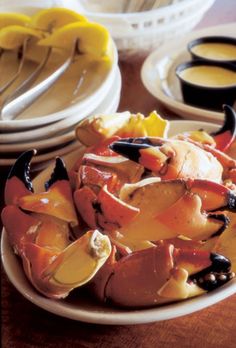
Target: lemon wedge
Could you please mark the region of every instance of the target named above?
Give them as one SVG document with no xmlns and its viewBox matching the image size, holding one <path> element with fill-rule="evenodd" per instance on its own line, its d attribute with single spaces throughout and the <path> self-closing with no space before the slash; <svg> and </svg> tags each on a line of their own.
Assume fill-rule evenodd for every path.
<svg viewBox="0 0 236 348">
<path fill-rule="evenodd" d="M 59 48 L 71 51 L 72 48 L 76 40 L 78 40 L 78 49 L 81 54 L 91 54 L 97 57 L 105 56 L 108 52 L 109 47 L 110 39 L 109 33 L 106 28 L 99 24 L 87 22 L 79 22 L 75 23 L 69 24 L 57 30 L 46 38 L 39 41 L 38 45 L 46 46 L 50 46 L 55 48 Z"/>
<path fill-rule="evenodd" d="M 42 38 L 42 34 L 40 32 L 33 29 L 24 27 L 19 25 L 12 25 L 4 28 L 0 30 L 0 47 L 4 49 L 9 49 L 9 50 L 18 48 L 23 45 L 23 42 L 27 39 L 34 37 L 39 39 Z"/>
<path fill-rule="evenodd" d="M 13 13 L 0 13 L 0 29 L 1 29 L 8 26 L 14 25 L 18 25 L 23 26 L 27 25 L 30 21 L 31 20 L 29 16 L 23 14 Z"/>
<path fill-rule="evenodd" d="M 30 26 L 36 29 L 49 31 L 51 32 L 70 23 L 87 21 L 86 17 L 83 16 L 71 10 L 64 8 L 51 8 L 49 9 L 45 9 L 38 12 L 36 14 L 32 16 Z"/>
</svg>

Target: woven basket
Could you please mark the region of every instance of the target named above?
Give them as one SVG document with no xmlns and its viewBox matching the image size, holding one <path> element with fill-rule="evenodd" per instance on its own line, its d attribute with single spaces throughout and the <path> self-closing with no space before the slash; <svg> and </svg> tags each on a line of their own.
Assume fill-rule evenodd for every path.
<svg viewBox="0 0 236 348">
<path fill-rule="evenodd" d="M 130 55 L 137 54 L 138 52 L 149 51 L 161 45 L 170 39 L 177 38 L 192 30 L 211 6 L 215 0 L 164 0 L 165 5 L 150 11 L 130 13 L 113 13 L 89 11 L 85 5 L 86 0 L 62 0 L 62 4 L 66 7 L 82 12 L 91 20 L 105 25 L 109 30 L 114 39 L 121 54 Z M 94 4 L 97 2 L 101 9 L 101 4 L 106 1 L 92 0 L 86 2 Z"/>
</svg>

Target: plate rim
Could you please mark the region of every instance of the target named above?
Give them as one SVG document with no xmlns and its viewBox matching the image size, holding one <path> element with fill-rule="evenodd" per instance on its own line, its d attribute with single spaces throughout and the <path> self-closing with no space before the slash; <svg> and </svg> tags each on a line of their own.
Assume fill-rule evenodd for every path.
<svg viewBox="0 0 236 348">
<path fill-rule="evenodd" d="M 156 71 L 155 67 L 152 62 L 163 59 L 169 55 L 171 55 L 173 51 L 173 48 L 177 49 L 176 56 L 182 53 L 187 52 L 186 46 L 188 42 L 195 38 L 202 36 L 215 35 L 219 35 L 223 36 L 227 35 L 230 36 L 229 32 L 233 31 L 236 27 L 236 23 L 230 23 L 217 26 L 210 27 L 192 32 L 185 36 L 181 41 L 177 43 L 172 41 L 172 42 L 165 44 L 160 48 L 156 49 L 147 56 L 142 65 L 140 75 L 141 75 L 141 79 L 145 87 L 150 94 L 172 111 L 184 118 L 198 119 L 198 118 L 202 121 L 207 120 L 211 122 L 221 122 L 223 119 L 223 113 L 213 111 L 201 108 L 199 108 L 186 104 L 171 97 L 165 94 L 158 82 L 155 90 L 149 80 L 148 75 L 152 68 L 152 71 Z M 160 78 L 159 73 L 155 73 L 159 83 Z M 178 48 L 183 46 L 186 48 Z"/>
<path fill-rule="evenodd" d="M 129 325 L 142 324 L 167 320 L 176 318 L 193 313 L 217 303 L 236 293 L 236 278 L 212 292 L 193 298 L 188 299 L 174 303 L 146 309 L 135 309 L 121 310 L 114 308 L 115 312 L 106 312 L 106 307 L 101 306 L 101 310 L 87 310 L 79 308 L 74 309 L 72 304 L 63 302 L 63 300 L 54 300 L 48 299 L 36 291 L 27 279 L 22 267 L 19 263 L 20 261 L 14 253 L 8 242 L 5 229 L 3 227 L 1 239 L 1 255 L 3 266 L 8 277 L 11 282 L 22 295 L 31 302 L 43 309 L 54 314 L 71 319 L 95 324 L 116 325 Z M 203 122 L 184 120 L 177 120 L 175 121 L 170 121 L 170 125 L 174 128 L 178 125 L 189 124 L 198 127 L 206 127 L 213 130 L 220 126 L 213 123 Z M 24 279 L 23 285 L 18 283 L 13 273 L 17 274 L 17 267 L 20 271 L 17 275 Z M 11 258 L 17 266 L 11 269 Z"/>
</svg>

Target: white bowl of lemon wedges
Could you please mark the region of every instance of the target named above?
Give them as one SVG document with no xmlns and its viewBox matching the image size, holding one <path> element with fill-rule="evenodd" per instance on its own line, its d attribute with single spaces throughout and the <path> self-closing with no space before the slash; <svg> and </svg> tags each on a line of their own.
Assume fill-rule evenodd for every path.
<svg viewBox="0 0 236 348">
<path fill-rule="evenodd" d="M 116 48 L 106 28 L 99 24 L 90 22 L 86 17 L 68 9 L 62 8 L 52 8 L 14 7 L 0 6 L 0 50 L 1 54 L 0 65 L 1 74 L 0 81 L 1 100 L 0 129 L 1 134 L 0 145 L 0 165 L 11 165 L 20 152 L 35 143 L 38 148 L 38 154 L 35 158 L 35 162 L 47 161 L 55 156 L 55 151 L 60 150 L 63 154 L 78 146 L 73 130 L 78 122 L 84 118 L 97 113 L 115 113 L 119 103 L 121 86 L 120 72 L 117 64 L 118 60 Z M 19 103 L 20 97 L 25 103 L 26 93 L 32 90 L 40 84 L 47 83 L 49 77 L 67 61 L 71 54 L 76 41 L 76 47 L 72 61 L 56 81 L 29 105 L 12 117 L 11 112 L 13 103 Z M 38 68 L 40 71 L 35 79 L 30 78 Z M 46 62 L 41 70 L 39 68 L 42 61 Z M 29 80 L 26 91 L 24 85 Z M 18 90 L 22 93 L 18 96 Z"/>
</svg>

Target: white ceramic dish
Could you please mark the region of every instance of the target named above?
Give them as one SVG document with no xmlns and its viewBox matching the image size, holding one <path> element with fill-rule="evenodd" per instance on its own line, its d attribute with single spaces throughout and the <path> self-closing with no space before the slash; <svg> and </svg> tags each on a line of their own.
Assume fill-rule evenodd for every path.
<svg viewBox="0 0 236 348">
<path fill-rule="evenodd" d="M 169 109 L 183 118 L 194 119 L 198 119 L 202 121 L 213 121 L 219 123 L 223 120 L 223 113 L 216 112 L 191 106 L 184 103 L 181 94 L 179 82 L 175 74 L 175 69 L 177 65 L 185 61 L 191 60 L 190 55 L 187 51 L 187 45 L 192 39 L 205 36 L 211 36 L 215 35 L 220 36 L 230 36 L 235 37 L 236 29 L 236 24 L 228 24 L 226 25 L 218 26 L 194 32 L 188 35 L 182 40 L 169 43 L 151 53 L 144 62 L 141 72 L 142 81 L 149 92 L 161 102 Z"/>
<path fill-rule="evenodd" d="M 38 149 L 43 149 L 67 142 L 74 139 L 73 134 L 71 130 L 80 120 L 90 115 L 88 114 L 78 114 L 68 119 L 62 120 L 54 124 L 38 128 L 35 130 L 30 130 L 22 132 L 17 132 L 2 134 L 0 138 L 0 153 L 7 152 L 18 152 L 23 151 L 31 147 L 34 147 Z M 121 85 L 121 75 L 119 69 L 117 69 L 113 83 L 104 100 L 100 100 L 100 105 L 89 114 L 91 114 L 105 111 L 110 108 L 114 103 L 115 105 L 120 97 Z M 57 135 L 61 132 L 64 133 L 61 135 Z"/>
<path fill-rule="evenodd" d="M 21 130 L 36 127 L 55 122 L 76 114 L 90 114 L 99 104 L 100 100 L 104 98 L 113 83 L 117 68 L 118 56 L 115 44 L 112 41 L 111 49 L 112 59 L 112 63 L 109 69 L 105 69 L 103 65 L 96 63 L 96 68 L 93 63 L 87 67 L 88 74 L 83 68 L 79 81 L 74 70 L 68 69 L 52 88 L 51 88 L 25 111 L 14 120 L 0 120 L 0 130 L 4 131 Z M 24 7 L 21 8 L 9 7 L 4 8 L 1 12 L 15 12 L 28 13 L 28 9 Z M 50 70 L 54 71 L 54 66 L 52 65 L 53 69 Z M 3 72 L 8 69 L 4 68 Z"/>
<path fill-rule="evenodd" d="M 58 149 L 50 152 L 50 151 L 44 154 L 36 156 L 32 161 L 32 163 L 40 163 L 51 160 L 51 159 L 55 158 L 55 156 L 59 155 L 63 155 L 67 153 L 72 151 L 73 149 L 78 147 L 78 143 L 76 142 L 72 142 L 65 146 L 64 142 L 61 148 Z M 107 114 L 116 112 L 117 109 L 119 104 L 120 98 L 120 89 L 119 87 L 117 94 L 112 95 L 112 99 L 110 101 L 110 96 L 108 99 L 105 105 L 105 101 L 100 107 L 95 110 L 92 114 L 103 113 L 107 113 Z M 9 166 L 13 165 L 16 159 L 17 158 L 0 158 L 0 166 Z M 31 148 L 36 148 L 35 142 L 31 144 L 32 146 L 27 145 L 27 146 L 24 150 Z M 117 77 L 117 84 L 118 82 L 121 88 L 121 79 L 119 79 L 120 74 Z M 74 133 L 74 131 L 73 131 L 69 133 L 71 134 L 69 135 L 73 137 L 72 140 L 74 139 L 72 132 Z M 80 121 L 78 119 L 76 123 Z"/>
<path fill-rule="evenodd" d="M 154 308 L 138 310 L 128 310 L 103 306 L 84 295 L 79 296 L 79 292 L 75 292 L 65 300 L 56 301 L 48 299 L 39 294 L 30 284 L 26 278 L 19 260 L 13 252 L 8 242 L 5 230 L 3 229 L 1 244 L 1 250 L 3 266 L 11 282 L 23 296 L 36 305 L 48 311 L 58 315 L 72 319 L 91 323 L 117 325 L 127 325 L 154 322 L 175 318 L 195 312 L 212 305 L 236 293 L 236 279 L 233 280 L 216 290 L 198 297 L 180 302 L 161 306 Z M 217 129 L 216 125 L 208 123 L 188 121 L 172 121 L 169 134 L 172 134 L 193 129 L 197 129 L 202 128 L 208 131 L 213 131 Z M 47 168 L 34 180 L 34 186 L 35 190 L 39 189 L 45 180 L 49 177 L 54 165 L 52 164 Z M 68 168 L 72 166 L 78 155 L 78 151 L 75 151 L 64 157 Z M 78 298 L 75 297 L 78 293 Z"/>
</svg>

